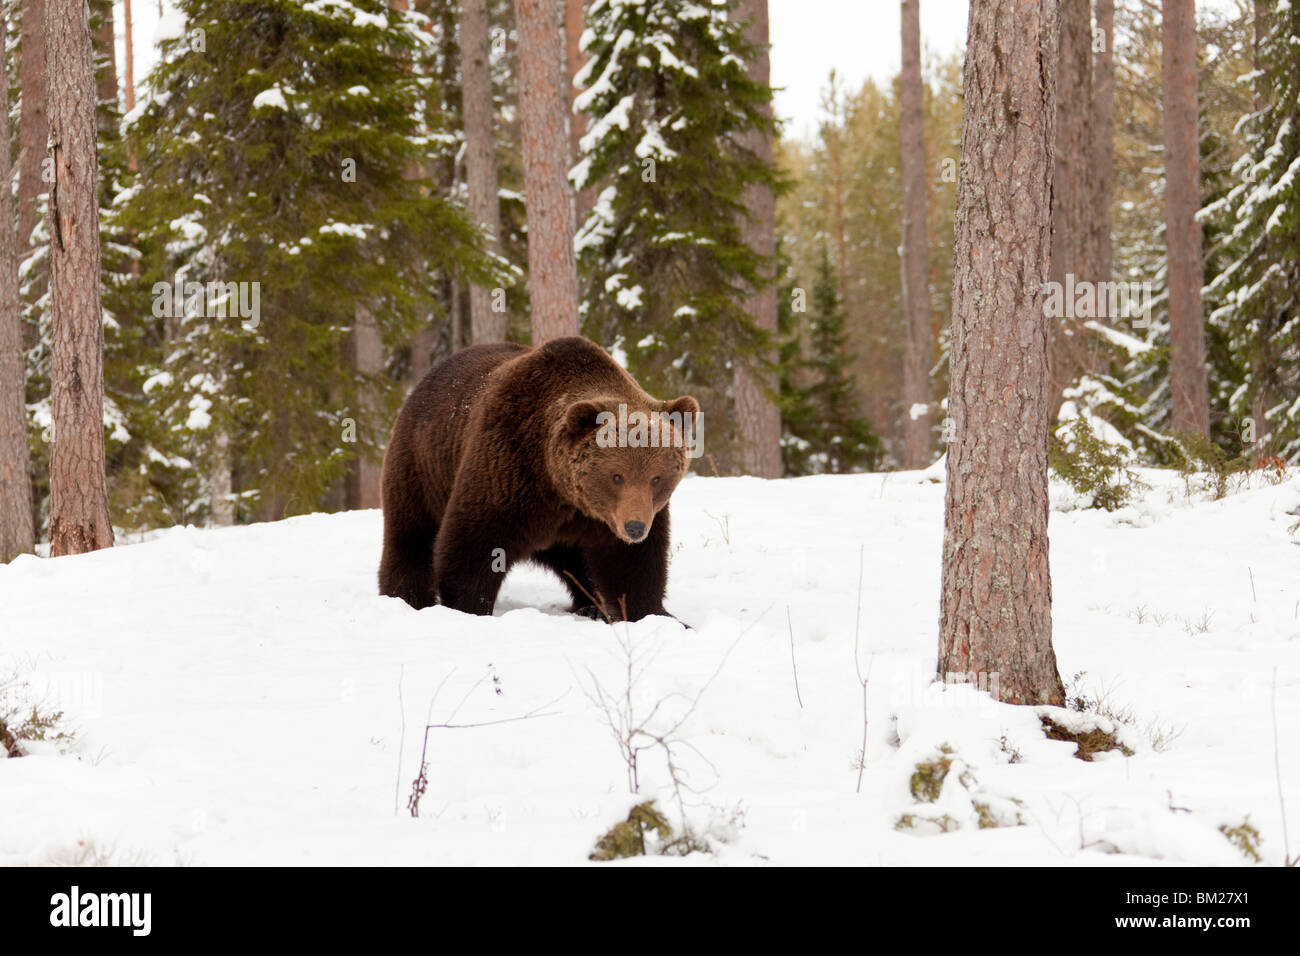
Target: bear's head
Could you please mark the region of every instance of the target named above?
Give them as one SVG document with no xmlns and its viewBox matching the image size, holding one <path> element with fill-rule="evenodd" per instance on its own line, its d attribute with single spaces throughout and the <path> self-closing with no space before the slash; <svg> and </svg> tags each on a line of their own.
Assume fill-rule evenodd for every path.
<svg viewBox="0 0 1300 956">
<path fill-rule="evenodd" d="M 655 519 L 686 472 L 689 458 L 698 454 L 700 436 L 699 405 L 693 397 L 684 396 L 668 402 L 650 401 L 631 405 L 625 399 L 616 397 L 578 400 L 567 406 L 555 437 L 557 457 L 563 464 L 562 489 L 582 513 L 605 524 L 622 542 L 635 543 L 646 540 Z"/>
</svg>

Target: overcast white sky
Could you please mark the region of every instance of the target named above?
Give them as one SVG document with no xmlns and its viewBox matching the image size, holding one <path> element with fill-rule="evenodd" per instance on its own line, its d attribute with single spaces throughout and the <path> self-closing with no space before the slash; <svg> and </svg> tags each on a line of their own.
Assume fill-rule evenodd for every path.
<svg viewBox="0 0 1300 956">
<path fill-rule="evenodd" d="M 857 88 L 869 75 L 879 83 L 886 83 L 900 70 L 900 6 L 898 0 L 769 0 L 772 84 L 780 88 L 776 95 L 777 114 L 788 121 L 787 134 L 803 139 L 812 136 L 820 113 L 820 97 L 833 67 L 849 88 Z M 921 0 L 920 9 L 922 44 L 938 54 L 964 49 L 969 0 Z"/>
<path fill-rule="evenodd" d="M 900 23 L 899 0 L 770 0 L 772 83 L 780 88 L 776 96 L 777 114 L 788 121 L 787 133 L 801 138 L 813 135 L 820 114 L 819 99 L 833 67 L 851 89 L 869 76 L 884 84 L 900 70 Z M 940 55 L 964 48 L 969 0 L 920 0 L 922 45 Z M 133 0 L 137 87 L 156 58 L 154 38 L 162 0 Z M 119 36 L 119 64 L 122 57 L 122 3 L 117 0 L 116 23 Z M 1200 0 L 1200 5 L 1230 6 L 1233 0 Z"/>
</svg>

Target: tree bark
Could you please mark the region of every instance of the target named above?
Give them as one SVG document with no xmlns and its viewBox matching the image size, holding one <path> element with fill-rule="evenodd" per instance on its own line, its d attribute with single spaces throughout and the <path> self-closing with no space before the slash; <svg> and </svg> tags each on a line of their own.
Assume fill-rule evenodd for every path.
<svg viewBox="0 0 1300 956">
<path fill-rule="evenodd" d="M 1066 0 L 1059 4 L 1059 35 L 1056 74 L 1055 142 L 1051 222 L 1050 280 L 1065 287 L 1069 274 L 1077 281 L 1095 281 L 1094 267 L 1089 261 L 1089 233 L 1094 193 L 1090 185 L 1092 143 L 1091 12 L 1088 0 Z M 1053 415 L 1064 390 L 1086 366 L 1085 341 L 1080 322 L 1072 314 L 1072 303 L 1067 303 L 1063 316 L 1052 316 L 1049 352 L 1052 370 L 1052 410 Z"/>
<path fill-rule="evenodd" d="M 1200 206 L 1199 155 L 1195 8 L 1193 0 L 1163 0 L 1163 92 L 1167 267 L 1170 322 L 1170 356 L 1173 432 L 1209 433 L 1208 374 L 1206 370 L 1202 294 L 1204 275 L 1201 228 L 1194 217 Z"/>
<path fill-rule="evenodd" d="M 775 362 L 775 354 L 767 353 L 754 360 L 741 360 L 735 364 L 734 385 L 737 422 L 740 440 L 739 463 L 743 473 L 768 478 L 780 478 L 783 472 L 780 444 L 781 424 L 779 411 L 770 395 L 771 384 L 759 361 Z M 775 254 L 775 200 L 772 189 L 765 185 L 752 185 L 746 191 L 744 200 L 748 215 L 742 230 L 745 243 L 758 254 L 772 261 Z M 767 0 L 742 0 L 734 15 L 746 23 L 746 39 L 757 50 L 748 70 L 750 80 L 763 86 L 770 86 L 769 19 Z M 747 298 L 746 309 L 757 328 L 774 336 L 777 331 L 777 288 L 769 281 Z M 773 147 L 770 136 L 761 130 L 752 130 L 744 136 L 744 146 L 768 164 L 773 160 Z"/>
<path fill-rule="evenodd" d="M 358 306 L 355 311 L 354 327 L 349 337 L 349 348 L 352 367 L 362 376 L 376 376 L 383 369 L 383 350 L 381 338 L 373 311 L 363 306 Z M 366 453 L 364 436 L 360 443 L 363 447 L 353 462 L 346 480 L 345 506 L 350 510 L 380 508 L 380 458 Z M 358 419 L 367 424 L 374 422 L 379 411 L 377 398 L 372 387 L 363 382 L 359 387 L 360 405 Z M 362 436 L 370 434 L 367 428 L 360 431 Z"/>
<path fill-rule="evenodd" d="M 97 94 L 100 103 L 109 102 L 116 108 L 118 101 L 118 87 L 114 27 L 114 12 L 112 0 L 103 0 L 100 4 L 100 24 L 96 39 L 96 55 L 105 58 L 106 62 L 102 71 L 97 76 Z"/>
<path fill-rule="evenodd" d="M 14 199 L 10 188 L 0 189 L 0 268 L 0 563 L 7 563 L 20 553 L 33 553 L 35 543 L 29 468 L 28 432 L 25 403 L 26 365 L 21 329 L 19 287 L 17 266 Z M 12 172 L 10 150 L 0 148 L 0 183 L 10 184 Z M 8 109 L 0 110 L 0 144 L 10 144 L 10 126 Z M 8 71 L 0 68 L 0 103 L 8 103 Z M 7 33 L 5 16 L 0 15 L 0 50 L 5 49 Z"/>
<path fill-rule="evenodd" d="M 46 99 L 46 28 L 47 0 L 23 0 L 21 65 L 19 79 L 22 101 L 19 123 L 19 177 L 17 223 L 18 233 L 18 255 L 20 260 L 27 256 L 31 247 L 31 234 L 40 216 L 39 197 L 47 191 L 49 185 L 42 180 L 42 161 L 45 157 L 49 130 Z"/>
<path fill-rule="evenodd" d="M 60 66 L 49 74 L 49 152 L 54 174 L 49 205 L 52 338 L 51 384 L 54 432 L 50 464 L 50 552 L 52 556 L 87 552 L 113 545 L 113 535 L 107 504 L 103 423 L 103 324 L 100 297 L 100 263 L 94 68 L 86 0 L 50 0 L 48 8 L 46 60 Z"/>
<path fill-rule="evenodd" d="M 236 512 L 233 494 L 233 479 L 229 435 L 224 428 L 219 427 L 213 430 L 211 449 L 211 464 L 209 478 L 211 525 L 215 527 L 232 526 L 235 522 Z"/>
<path fill-rule="evenodd" d="M 901 166 L 903 185 L 903 240 L 901 254 L 903 304 L 908 333 L 904 369 L 904 469 L 923 469 L 931 463 L 931 413 L 913 414 L 919 406 L 929 406 L 931 399 L 929 377 L 931 361 L 930 314 L 927 251 L 926 164 L 924 138 L 923 91 L 920 56 L 919 0 L 903 0 L 901 7 L 902 66 L 900 81 L 900 110 Z"/>
<path fill-rule="evenodd" d="M 1018 704 L 1060 704 L 1065 697 L 1052 644 L 1051 591 L 1048 546 L 1048 480 L 1047 443 L 1049 420 L 1048 329 L 1043 307 L 1050 252 L 1054 121 L 1054 53 L 1056 49 L 1056 0 L 985 0 L 971 4 L 965 67 L 962 156 L 957 199 L 952 326 L 950 415 L 954 437 L 948 452 L 938 674 L 941 679 L 977 682 L 997 699 Z"/>
<path fill-rule="evenodd" d="M 483 230 L 488 239 L 488 249 L 499 252 L 500 218 L 493 118 L 494 110 L 490 55 L 489 19 L 485 0 L 461 0 L 459 25 L 462 69 L 462 96 L 466 146 L 466 174 L 470 214 Z M 506 336 L 506 315 L 504 310 L 493 311 L 493 292 L 491 288 L 475 285 L 470 287 L 471 341 L 475 344 L 504 341 Z"/>
<path fill-rule="evenodd" d="M 133 32 L 131 5 L 131 0 L 123 0 L 124 38 L 124 61 L 123 92 L 125 111 L 130 112 L 134 107 L 135 103 L 134 80 Z"/>
<path fill-rule="evenodd" d="M 578 293 L 574 239 L 575 229 L 572 191 L 567 178 L 569 149 L 567 113 L 569 98 L 565 93 L 563 40 L 560 28 L 558 0 L 515 0 L 519 50 L 519 106 L 527 214 L 529 281 L 532 339 L 535 346 L 555 337 L 579 334 Z"/>
<path fill-rule="evenodd" d="M 1095 15 L 1092 88 L 1093 110 L 1093 133 L 1091 141 L 1092 184 L 1094 191 L 1091 222 L 1091 248 L 1089 262 L 1094 271 L 1093 278 L 1101 282 L 1112 281 L 1113 257 L 1112 230 L 1112 216 L 1114 185 L 1114 65 L 1113 42 L 1114 0 L 1095 0 Z M 1097 321 L 1109 323 L 1108 297 L 1099 296 Z M 1097 50 L 1098 40 L 1103 48 Z"/>
</svg>

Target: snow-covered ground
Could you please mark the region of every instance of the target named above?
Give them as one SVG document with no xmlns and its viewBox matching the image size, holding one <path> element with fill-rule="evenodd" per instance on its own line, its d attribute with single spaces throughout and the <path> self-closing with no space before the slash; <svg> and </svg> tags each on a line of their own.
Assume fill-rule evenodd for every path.
<svg viewBox="0 0 1300 956">
<path fill-rule="evenodd" d="M 673 497 L 675 551 L 667 606 L 693 629 L 663 618 L 612 626 L 567 615 L 562 585 L 539 569 L 513 571 L 492 619 L 433 608 L 419 612 L 375 594 L 381 514 L 363 511 L 222 530 L 173 529 L 109 551 L 54 560 L 23 558 L 0 568 L 0 673 L 17 669 L 46 706 L 62 709 L 73 741 L 0 763 L 0 865 L 84 860 L 168 864 L 561 864 L 585 862 L 598 836 L 650 796 L 680 821 L 662 746 L 639 753 L 640 796 L 629 794 L 627 767 L 605 718 L 626 707 L 629 650 L 634 659 L 631 699 L 635 725 L 669 742 L 690 821 L 716 851 L 680 863 L 875 864 L 1245 864 L 1245 858 L 1218 830 L 1250 819 L 1266 863 L 1281 862 L 1282 836 L 1270 701 L 1275 678 L 1282 786 L 1292 803 L 1292 844 L 1300 842 L 1300 558 L 1296 545 L 1300 479 L 1238 491 L 1222 501 L 1190 498 L 1175 475 L 1145 473 L 1153 488 L 1138 506 L 1113 514 L 1073 507 L 1069 491 L 1054 485 L 1051 526 L 1055 643 L 1064 679 L 1085 672 L 1077 689 L 1133 716 L 1119 731 L 1135 753 L 1077 761 L 1073 744 L 1046 740 L 1033 710 L 996 704 L 969 688 L 935 685 L 943 485 L 924 472 L 780 480 L 688 478 Z M 917 803 L 908 780 L 946 746 L 951 767 L 936 803 Z M 407 810 L 427 723 L 469 725 L 429 730 L 427 785 L 416 819 Z M 857 670 L 868 678 L 866 767 L 858 790 L 864 706 Z"/>
</svg>

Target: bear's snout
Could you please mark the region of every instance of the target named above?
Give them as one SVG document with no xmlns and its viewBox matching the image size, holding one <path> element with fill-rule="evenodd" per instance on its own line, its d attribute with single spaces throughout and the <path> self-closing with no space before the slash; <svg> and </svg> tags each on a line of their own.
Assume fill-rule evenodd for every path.
<svg viewBox="0 0 1300 956">
<path fill-rule="evenodd" d="M 638 521 L 627 521 L 624 526 L 624 530 L 628 537 L 634 541 L 640 540 L 646 534 L 646 527 L 645 523 Z"/>
</svg>

